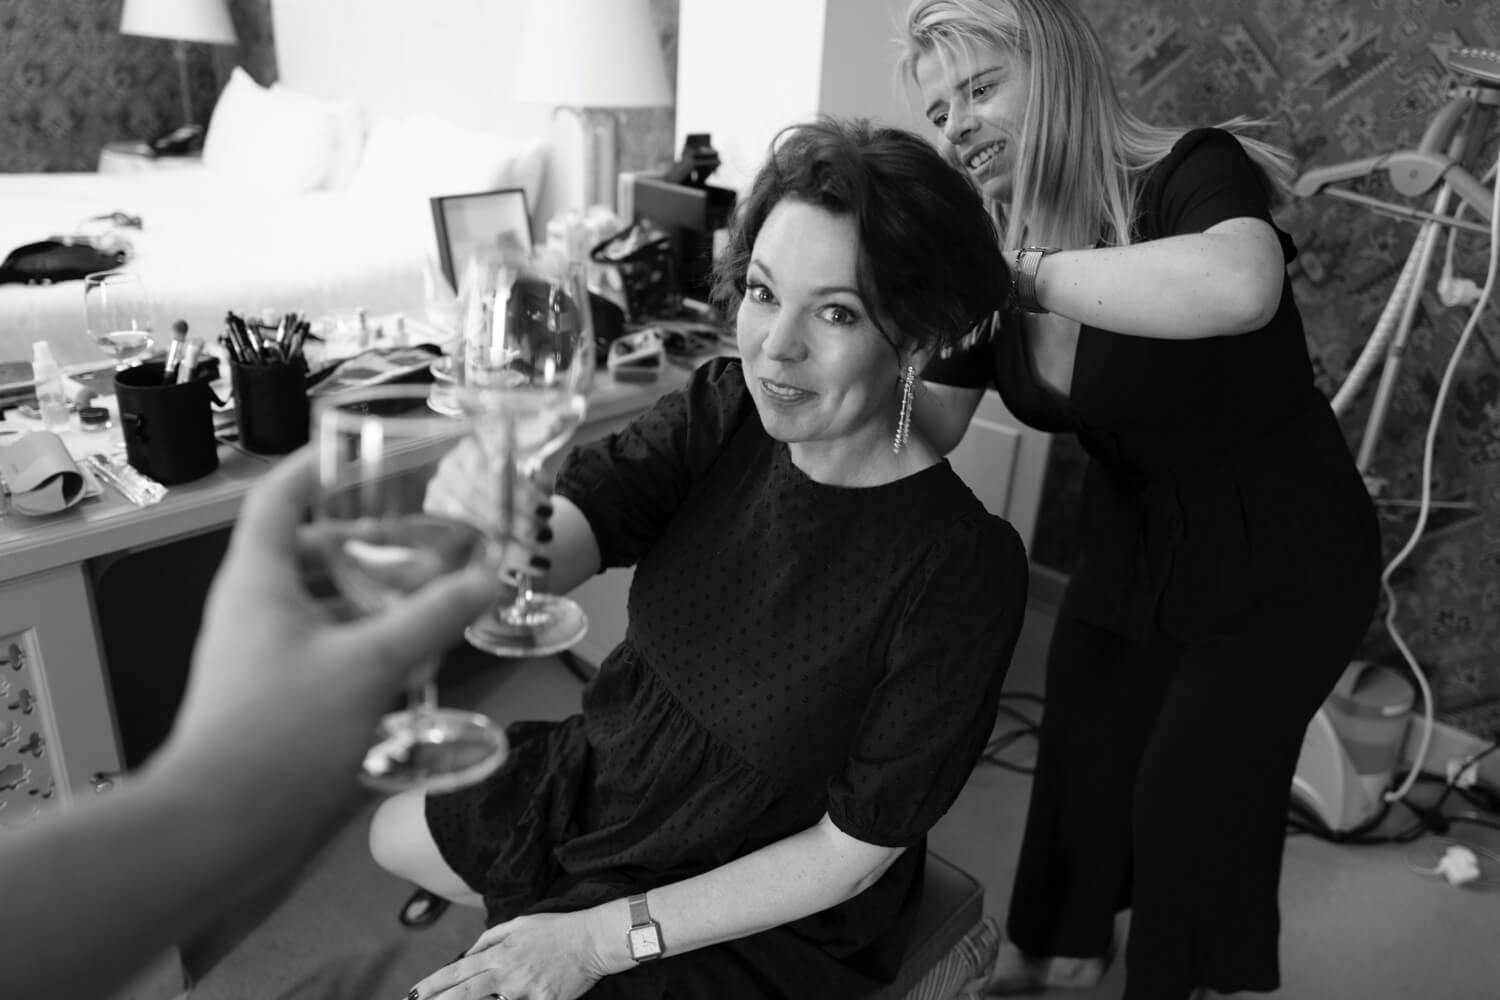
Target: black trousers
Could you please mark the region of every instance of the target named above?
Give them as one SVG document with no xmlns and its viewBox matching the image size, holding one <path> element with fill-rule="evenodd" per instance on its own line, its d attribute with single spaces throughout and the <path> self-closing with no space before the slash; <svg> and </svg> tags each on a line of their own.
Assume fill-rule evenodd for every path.
<svg viewBox="0 0 1500 1000">
<path fill-rule="evenodd" d="M 1027 954 L 1096 957 L 1107 952 L 1117 911 L 1132 909 L 1124 1000 L 1180 1000 L 1200 986 L 1223 992 L 1275 990 L 1280 984 L 1278 891 L 1290 790 L 1305 728 L 1353 656 L 1371 622 L 1378 591 L 1373 573 L 1350 574 L 1355 586 L 1310 588 L 1235 636 L 1192 644 L 1164 637 L 1132 641 L 1061 613 L 1049 648 L 1045 709 L 1034 782 L 1008 922 L 1010 939 Z"/>
</svg>

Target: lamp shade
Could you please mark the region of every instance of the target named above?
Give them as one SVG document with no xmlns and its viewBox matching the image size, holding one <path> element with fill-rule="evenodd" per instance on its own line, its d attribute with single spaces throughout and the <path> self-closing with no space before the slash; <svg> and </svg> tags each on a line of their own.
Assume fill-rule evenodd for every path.
<svg viewBox="0 0 1500 1000">
<path fill-rule="evenodd" d="M 184 41 L 227 45 L 236 43 L 237 37 L 224 0 L 124 0 L 120 31 L 124 34 L 162 38 Z"/>
<path fill-rule="evenodd" d="M 520 54 L 515 67 L 514 98 L 521 102 L 586 108 L 664 107 L 672 104 L 661 47 L 652 23 L 648 0 L 529 0 L 522 24 Z"/>
</svg>

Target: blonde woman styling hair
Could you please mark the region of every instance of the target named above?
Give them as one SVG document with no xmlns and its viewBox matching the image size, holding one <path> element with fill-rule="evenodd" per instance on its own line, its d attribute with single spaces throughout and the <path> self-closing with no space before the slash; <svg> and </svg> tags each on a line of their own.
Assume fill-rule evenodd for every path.
<svg viewBox="0 0 1500 1000">
<path fill-rule="evenodd" d="M 1057 616 L 1047 667 L 1047 708 L 1005 941 L 989 984 L 993 993 L 1095 985 L 1111 959 L 1116 911 L 1132 910 L 1124 997 L 1179 1000 L 1204 992 L 1270 991 L 1279 987 L 1277 890 L 1289 791 L 1304 729 L 1362 641 L 1375 607 L 1380 543 L 1373 509 L 1335 419 L 1317 390 L 1286 268 L 1297 249 L 1271 218 L 1291 175 L 1286 155 L 1248 135 L 1245 118 L 1194 130 L 1148 123 L 1126 108 L 1114 87 L 1103 48 L 1088 22 L 1063 0 L 915 0 L 908 9 L 900 67 L 948 160 L 980 190 L 997 223 L 1016 294 L 980 335 L 925 368 L 912 431 L 945 452 L 961 439 L 985 389 L 994 385 L 1019 420 L 1049 432 L 1076 434 L 1088 456 L 1078 530 L 1080 556 Z"/>
</svg>

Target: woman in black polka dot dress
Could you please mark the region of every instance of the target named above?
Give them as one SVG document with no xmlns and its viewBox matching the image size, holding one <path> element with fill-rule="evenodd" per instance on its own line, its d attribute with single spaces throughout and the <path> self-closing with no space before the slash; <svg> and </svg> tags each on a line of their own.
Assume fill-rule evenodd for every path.
<svg viewBox="0 0 1500 1000">
<path fill-rule="evenodd" d="M 979 197 L 925 142 L 904 132 L 826 121 L 784 132 L 740 211 L 718 274 L 718 292 L 735 312 L 741 360 L 717 359 L 617 436 L 576 449 L 557 479 L 553 518 L 553 582 L 574 583 L 603 568 L 634 565 L 627 636 L 584 691 L 582 712 L 561 722 L 514 724 L 508 763 L 481 786 L 446 795 L 398 797 L 383 805 L 371 833 L 377 861 L 435 893 L 486 908 L 489 929 L 466 956 L 417 985 L 417 995 L 537 997 L 859 997 L 895 977 L 920 895 L 925 834 L 954 801 L 988 738 L 1025 607 L 1026 557 L 1013 528 L 987 512 L 941 457 L 907 430 L 912 376 L 935 349 L 960 337 L 1004 299 L 989 277 L 1005 268 Z"/>
</svg>

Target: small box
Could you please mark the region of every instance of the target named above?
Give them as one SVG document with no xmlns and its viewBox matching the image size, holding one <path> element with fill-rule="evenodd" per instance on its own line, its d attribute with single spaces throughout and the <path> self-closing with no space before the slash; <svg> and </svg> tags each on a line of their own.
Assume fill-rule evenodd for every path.
<svg viewBox="0 0 1500 1000">
<path fill-rule="evenodd" d="M 634 178 L 633 217 L 650 219 L 671 234 L 677 256 L 679 282 L 684 296 L 701 302 L 707 301 L 710 289 L 715 232 L 728 226 L 736 203 L 736 194 L 733 190 L 707 185 L 700 187 L 675 184 L 662 178 L 638 175 Z"/>
<path fill-rule="evenodd" d="M 736 202 L 736 193 L 732 190 L 709 185 L 698 187 L 679 185 L 658 177 L 636 176 L 633 211 L 636 217 L 649 217 L 664 228 L 681 228 L 707 233 L 726 226 Z"/>
</svg>

